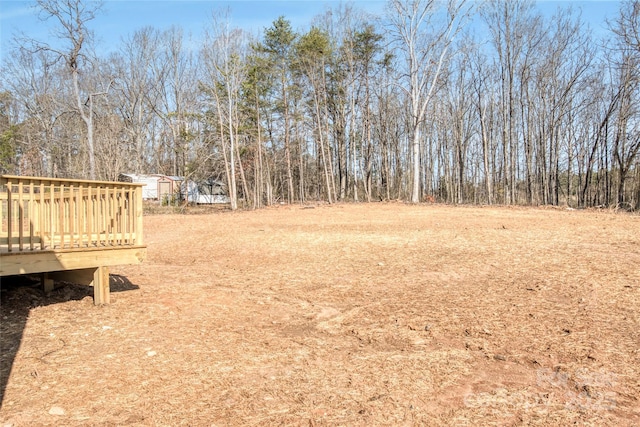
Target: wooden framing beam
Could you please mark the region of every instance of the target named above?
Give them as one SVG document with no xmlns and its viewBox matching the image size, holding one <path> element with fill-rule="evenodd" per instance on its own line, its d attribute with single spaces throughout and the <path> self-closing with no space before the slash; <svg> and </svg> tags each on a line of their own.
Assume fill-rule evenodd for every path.
<svg viewBox="0 0 640 427">
<path fill-rule="evenodd" d="M 66 270 L 72 270 L 130 264 L 138 264 L 146 257 L 146 247 L 134 246 L 133 247 L 93 248 L 78 250 L 21 252 L 3 253 L 0 262 L 0 276 L 54 272 Z"/>
</svg>

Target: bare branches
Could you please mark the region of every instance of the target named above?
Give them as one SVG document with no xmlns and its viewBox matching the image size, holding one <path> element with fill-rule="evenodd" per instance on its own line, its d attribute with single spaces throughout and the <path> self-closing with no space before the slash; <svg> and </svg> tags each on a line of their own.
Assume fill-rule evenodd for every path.
<svg viewBox="0 0 640 427">
<path fill-rule="evenodd" d="M 18 37 L 19 49 L 6 60 L 0 82 L 21 114 L 0 118 L 13 132 L 16 122 L 24 123 L 25 137 L 6 136 L 13 145 L 24 140 L 36 169 L 52 174 L 117 176 L 118 172 L 159 173 L 175 175 L 226 176 L 232 196 L 255 206 L 280 202 L 393 199 L 515 204 L 566 204 L 570 206 L 606 205 L 620 200 L 640 208 L 640 0 L 622 2 L 619 16 L 610 25 L 610 39 L 605 47 L 571 8 L 562 5 L 554 17 L 541 14 L 533 0 L 389 0 L 386 20 L 372 18 L 352 4 L 328 11 L 299 32 L 282 16 L 250 43 L 243 31 L 231 26 L 231 12 L 214 14 L 204 38 L 192 40 L 177 26 L 163 32 L 147 26 L 125 38 L 117 51 L 103 57 L 93 54 L 91 26 L 103 4 L 84 0 L 38 0 L 40 18 L 54 26 L 53 38 L 41 41 Z"/>
<path fill-rule="evenodd" d="M 37 0 L 37 7 L 40 11 L 39 18 L 45 22 L 52 18 L 57 24 L 53 31 L 53 35 L 60 41 L 69 43 L 64 50 L 59 48 L 54 48 L 47 43 L 40 41 L 32 41 L 33 47 L 36 49 L 50 50 L 57 53 L 62 58 L 64 58 L 67 65 L 70 69 L 74 70 L 79 67 L 78 61 L 86 58 L 82 53 L 82 49 L 86 42 L 91 40 L 92 33 L 87 26 L 87 23 L 95 18 L 97 13 L 101 10 L 103 3 L 100 1 L 92 1 L 84 2 L 80 0 Z"/>
<path fill-rule="evenodd" d="M 403 77 L 403 87 L 409 98 L 412 134 L 412 179 L 411 202 L 418 203 L 421 197 L 420 174 L 420 148 L 423 141 L 418 130 L 425 119 L 426 113 L 437 86 L 437 82 L 445 62 L 454 37 L 462 27 L 462 23 L 469 15 L 471 9 L 465 9 L 466 1 L 450 0 L 446 3 L 446 8 L 441 8 L 441 3 L 434 0 L 392 0 L 388 17 L 391 23 L 391 34 L 404 54 L 405 62 L 402 73 Z"/>
</svg>

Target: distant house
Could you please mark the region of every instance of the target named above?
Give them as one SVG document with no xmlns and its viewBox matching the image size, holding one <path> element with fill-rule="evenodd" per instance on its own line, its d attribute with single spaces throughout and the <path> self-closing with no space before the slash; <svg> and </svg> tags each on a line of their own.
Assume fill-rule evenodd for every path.
<svg viewBox="0 0 640 427">
<path fill-rule="evenodd" d="M 227 192 L 225 184 L 212 178 L 201 182 L 199 181 L 197 185 L 198 194 L 196 203 L 201 204 L 225 204 L 230 202 Z"/>
<path fill-rule="evenodd" d="M 120 174 L 118 178 L 119 182 L 141 183 L 145 184 L 142 191 L 142 196 L 144 200 L 170 201 L 177 200 L 186 200 L 191 203 L 204 204 L 222 204 L 229 203 L 229 199 L 226 195 L 226 186 L 221 182 L 211 179 L 200 182 L 196 182 L 189 180 L 185 180 L 184 177 L 155 174 L 146 175 L 136 174 Z"/>
</svg>

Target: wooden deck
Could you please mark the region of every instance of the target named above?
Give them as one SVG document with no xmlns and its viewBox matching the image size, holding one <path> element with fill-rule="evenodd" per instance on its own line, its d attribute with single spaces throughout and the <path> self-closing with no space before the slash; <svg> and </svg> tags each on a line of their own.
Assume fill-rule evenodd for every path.
<svg viewBox="0 0 640 427">
<path fill-rule="evenodd" d="M 54 279 L 93 285 L 95 304 L 109 304 L 109 292 L 108 267 L 113 265 L 136 264 L 142 261 L 146 255 L 146 247 L 143 242 L 142 184 L 79 180 L 73 180 L 2 175 L 0 181 L 0 276 L 41 273 L 45 289 L 52 289 Z"/>
</svg>

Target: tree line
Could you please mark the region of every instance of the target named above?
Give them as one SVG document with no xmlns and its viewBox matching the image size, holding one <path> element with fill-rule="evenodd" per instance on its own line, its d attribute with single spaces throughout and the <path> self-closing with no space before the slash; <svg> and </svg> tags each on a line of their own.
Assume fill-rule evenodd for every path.
<svg viewBox="0 0 640 427">
<path fill-rule="evenodd" d="M 373 16 L 349 4 L 339 4 L 316 17 L 305 30 L 296 30 L 284 16 L 256 35 L 232 26 L 230 11 L 212 12 L 199 39 L 186 35 L 180 27 L 135 29 L 107 54 L 95 52 L 91 24 L 104 5 L 82 0 L 37 0 L 39 17 L 55 23 L 56 37 L 51 43 L 19 36 L 2 66 L 0 81 L 0 169 L 3 173 L 115 180 L 122 173 L 157 173 L 226 182 L 232 206 L 258 207 L 278 203 L 395 200 L 485 204 L 560 205 L 575 207 L 609 206 L 640 210 L 640 0 L 622 1 L 616 18 L 607 23 L 607 35 L 596 37 L 577 11 L 568 6 L 545 18 L 529 0 L 488 0 L 482 3 L 462 0 L 388 0 L 384 16 Z"/>
</svg>

